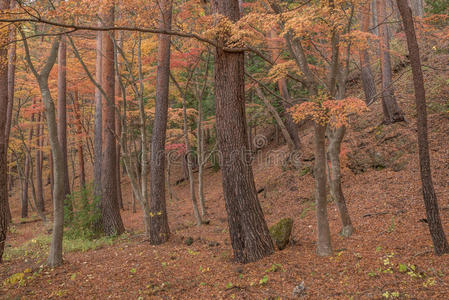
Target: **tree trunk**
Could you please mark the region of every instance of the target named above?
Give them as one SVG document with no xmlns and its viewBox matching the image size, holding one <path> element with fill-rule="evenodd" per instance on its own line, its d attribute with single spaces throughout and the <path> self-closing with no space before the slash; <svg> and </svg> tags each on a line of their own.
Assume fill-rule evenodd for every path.
<svg viewBox="0 0 449 300">
<path fill-rule="evenodd" d="M 288 111 L 288 110 L 292 105 L 287 103 L 286 101 L 280 101 L 283 108 L 282 116 L 285 121 L 285 126 L 288 132 L 293 143 L 293 148 L 289 147 L 291 151 L 296 151 L 300 150 L 301 146 L 299 135 L 299 125 L 293 121 L 292 117 Z M 277 62 L 282 62 L 280 55 L 280 51 L 281 43 L 276 39 L 280 38 L 275 30 L 271 30 L 269 36 L 273 40 L 271 41 L 272 47 L 272 52 L 271 50 L 272 57 L 272 61 Z M 287 82 L 286 78 L 280 78 L 277 83 L 281 97 L 288 101 L 292 101 L 291 100 L 288 90 Z"/>
<path fill-rule="evenodd" d="M 431 173 L 430 157 L 428 143 L 427 114 L 425 92 L 424 82 L 419 51 L 413 20 L 412 11 L 405 0 L 397 0 L 398 7 L 403 21 L 406 36 L 413 76 L 415 95 L 415 100 L 417 112 L 418 141 L 420 168 L 423 196 L 426 209 L 426 214 L 430 232 L 433 242 L 434 250 L 437 255 L 441 255 L 445 253 L 449 253 L 449 247 L 441 222 L 439 211 L 437 198 L 434 190 Z"/>
<path fill-rule="evenodd" d="M 342 190 L 341 181 L 341 171 L 340 160 L 341 144 L 345 134 L 346 129 L 343 125 L 341 127 L 329 129 L 328 132 L 329 145 L 328 146 L 328 155 L 331 163 L 330 178 L 330 186 L 331 194 L 336 203 L 342 223 L 341 235 L 345 237 L 351 236 L 354 230 L 352 224 L 348 210 L 346 205 L 346 201 Z"/>
<path fill-rule="evenodd" d="M 12 121 L 12 115 L 14 103 L 15 80 L 16 58 L 16 26 L 10 26 L 9 37 L 9 41 L 12 42 L 9 49 L 8 60 L 8 103 L 6 117 L 5 133 L 6 149 L 6 153 L 8 153 L 8 148 L 10 132 Z M 6 202 L 7 208 L 7 215 L 8 223 L 11 223 L 12 219 L 11 211 L 10 210 L 9 201 Z M 9 186 L 12 187 L 13 180 L 12 179 L 11 174 L 7 174 Z M 10 8 L 12 9 L 15 7 L 16 1 L 12 0 L 10 2 Z"/>
<path fill-rule="evenodd" d="M 115 79 L 114 56 L 114 51 L 113 32 L 107 32 L 102 36 L 103 42 L 102 48 L 104 57 L 102 64 L 102 86 L 105 93 L 105 98 L 103 114 L 104 122 L 103 134 L 104 138 L 104 146 L 102 160 L 101 180 L 102 186 L 101 208 L 104 234 L 109 235 L 120 235 L 125 231 L 120 214 L 120 210 L 118 200 L 117 188 L 116 149 L 115 126 Z M 114 5 L 108 5 L 102 13 L 104 26 L 114 26 Z"/>
<path fill-rule="evenodd" d="M 385 0 L 377 0 L 376 4 L 377 12 L 377 19 L 379 24 L 378 28 L 379 34 L 379 52 L 381 64 L 382 90 L 382 103 L 384 114 L 384 122 L 387 124 L 404 121 L 404 117 L 403 113 L 399 107 L 395 98 L 394 93 L 392 77 L 392 72 L 390 52 L 390 39 L 388 31 L 387 17 Z"/>
<path fill-rule="evenodd" d="M 36 189 L 37 199 L 36 203 L 37 205 L 37 210 L 43 212 L 45 211 L 44 197 L 43 190 L 42 169 L 43 155 L 42 151 L 43 141 L 43 132 L 44 130 L 43 125 L 40 124 L 43 118 L 41 112 L 38 115 L 38 123 L 36 135 L 37 135 L 38 141 L 36 152 L 36 183 L 37 191 Z"/>
<path fill-rule="evenodd" d="M 64 181 L 65 195 L 66 193 L 65 205 L 68 210 L 73 211 L 71 200 L 66 196 L 70 195 L 70 185 L 68 169 L 67 150 L 67 110 L 66 105 L 67 99 L 66 95 L 67 85 L 66 75 L 67 61 L 66 57 L 67 53 L 66 43 L 64 35 L 61 39 L 58 56 L 58 100 L 57 104 L 58 122 L 58 139 L 59 139 L 63 154 Z"/>
<path fill-rule="evenodd" d="M 0 48 L 0 81 L 1 85 L 0 90 L 0 162 L 0 264 L 2 261 L 9 221 L 8 215 L 9 209 L 8 202 L 7 179 L 7 148 L 6 125 L 6 118 L 8 106 L 8 48 L 4 46 Z M 9 35 L 7 30 L 3 29 L 0 33 L 0 41 L 8 41 Z M 0 8 L 2 11 L 9 9 L 9 1 L 5 0 L 0 0 Z M 0 25 L 5 26 L 5 23 Z"/>
<path fill-rule="evenodd" d="M 97 209 L 101 211 L 100 205 L 102 197 L 101 171 L 102 167 L 102 158 L 103 128 L 102 124 L 103 120 L 102 112 L 103 108 L 102 101 L 102 95 L 100 90 L 97 86 L 95 89 L 95 103 L 94 126 L 94 177 L 93 181 L 94 187 L 94 193 L 96 201 L 98 201 L 98 205 Z M 102 37 L 103 35 L 101 31 L 97 32 L 96 49 L 96 81 L 100 87 L 102 85 Z M 96 229 L 99 230 L 102 222 L 103 221 L 99 220 L 98 224 L 95 224 Z"/>
<path fill-rule="evenodd" d="M 332 255 L 332 250 L 329 225 L 328 220 L 327 206 L 326 179 L 325 135 L 326 127 L 315 122 L 314 129 L 315 127 L 315 168 L 314 173 L 316 185 L 315 189 L 317 224 L 317 254 L 320 256 L 328 256 Z"/>
<path fill-rule="evenodd" d="M 168 108 L 169 86 L 170 56 L 170 36 L 160 34 L 159 39 L 157 59 L 156 100 L 155 117 L 153 128 L 150 175 L 150 212 L 151 216 L 150 229 L 150 243 L 154 245 L 162 244 L 168 240 L 170 233 L 166 208 L 165 185 L 165 146 Z M 172 0 L 164 0 L 160 2 L 161 10 L 161 19 L 159 28 L 162 30 L 170 30 L 172 18 Z"/>
<path fill-rule="evenodd" d="M 190 192 L 190 196 L 192 203 L 193 210 L 196 222 L 198 226 L 202 225 L 202 221 L 201 216 L 199 212 L 196 195 L 195 190 L 195 185 L 194 181 L 193 168 L 192 163 L 193 165 L 192 154 L 188 134 L 187 113 L 186 100 L 186 96 L 184 93 L 183 98 L 183 125 L 184 139 L 186 150 L 186 155 L 188 174 Z M 182 92 L 181 90 L 180 88 L 180 92 Z"/>
<path fill-rule="evenodd" d="M 30 179 L 31 159 L 32 159 L 30 154 L 28 150 L 25 151 L 26 159 L 25 157 L 24 176 L 24 186 L 22 191 L 21 206 L 21 217 L 24 218 L 28 217 L 28 207 L 29 197 L 28 190 Z M 32 140 L 34 132 L 34 127 L 31 127 L 30 130 L 28 138 L 28 144 L 30 144 Z M 32 116 L 31 121 L 34 122 L 35 118 L 35 114 L 32 114 Z"/>
<path fill-rule="evenodd" d="M 118 201 L 120 209 L 124 209 L 123 203 L 123 199 L 121 185 L 121 146 L 119 141 L 117 141 L 116 145 L 116 149 L 117 157 L 116 155 L 117 183 L 117 193 Z M 116 71 L 115 77 L 116 83 L 115 81 L 116 104 L 118 111 L 121 111 L 121 106 L 118 99 L 119 99 L 121 93 L 120 84 L 120 71 L 118 67 Z M 121 138 L 121 132 L 122 128 L 119 115 L 117 112 L 116 118 L 116 122 L 115 126 L 116 136 Z M 122 38 L 123 32 L 119 30 L 118 34 L 118 38 L 116 42 L 121 49 L 123 46 Z M 115 53 L 115 59 L 117 60 L 116 65 L 120 67 L 119 62 L 118 51 L 116 48 Z"/>
<path fill-rule="evenodd" d="M 361 74 L 362 84 L 365 96 L 365 101 L 367 105 L 368 105 L 375 101 L 376 94 L 377 94 L 375 81 L 372 73 L 370 59 L 367 44 L 367 48 L 362 49 L 359 54 L 360 56 Z M 370 3 L 371 2 L 367 1 L 361 10 L 361 28 L 362 32 L 369 32 L 370 18 Z"/>
<path fill-rule="evenodd" d="M 76 120 L 76 132 L 78 141 L 77 143 L 77 147 L 79 167 L 80 187 L 82 190 L 86 188 L 85 164 L 84 161 L 84 152 L 82 138 L 82 129 L 81 112 L 79 106 L 79 95 L 78 91 L 75 91 L 74 94 L 73 100 L 73 104 Z"/>
<path fill-rule="evenodd" d="M 229 229 L 235 260 L 241 263 L 253 262 L 273 253 L 274 248 L 257 195 L 254 180 L 251 163 L 245 159 L 248 150 L 246 117 L 245 117 L 244 72 L 244 52 L 227 52 L 217 46 L 215 64 L 215 88 L 216 120 L 218 144 L 223 159 L 221 163 L 222 171 L 223 190 L 228 218 Z M 214 13 L 222 15 L 234 22 L 238 21 L 240 17 L 238 0 L 213 0 Z M 226 41 L 221 39 L 219 42 L 222 46 Z"/>
</svg>

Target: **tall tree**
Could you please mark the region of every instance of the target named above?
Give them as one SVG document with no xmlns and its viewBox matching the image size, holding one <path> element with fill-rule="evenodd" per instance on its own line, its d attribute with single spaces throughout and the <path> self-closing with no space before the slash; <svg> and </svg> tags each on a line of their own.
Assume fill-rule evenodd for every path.
<svg viewBox="0 0 449 300">
<path fill-rule="evenodd" d="M 427 116 L 426 99 L 423 74 L 421 64 L 420 53 L 413 21 L 412 11 L 406 0 L 397 0 L 398 7 L 401 15 L 407 40 L 410 61 L 412 69 L 417 115 L 417 128 L 419 155 L 420 168 L 422 185 L 422 189 L 428 223 L 430 232 L 433 242 L 434 250 L 437 255 L 441 255 L 445 253 L 449 253 L 449 247 L 441 222 L 439 211 L 437 198 L 434 189 L 432 180 L 428 139 Z"/>
<path fill-rule="evenodd" d="M 234 52 L 226 51 L 222 46 L 226 46 L 229 33 L 223 31 L 215 55 L 215 89 L 216 121 L 218 144 L 223 160 L 221 163 L 223 188 L 228 219 L 229 229 L 235 259 L 242 264 L 258 260 L 273 253 L 274 249 L 257 195 L 251 164 L 245 158 L 245 154 L 248 148 L 247 126 L 245 112 L 244 65 L 244 52 Z M 236 23 L 240 18 L 239 0 L 213 0 L 214 13 Z"/>
<path fill-rule="evenodd" d="M 102 158 L 103 129 L 102 122 L 102 109 L 102 95 L 100 90 L 97 86 L 95 89 L 95 103 L 94 126 L 94 178 L 93 182 L 94 186 L 94 194 L 97 199 L 101 202 L 102 194 L 101 174 Z M 96 69 L 95 80 L 101 87 L 102 83 L 102 37 L 103 35 L 101 31 L 97 32 L 96 49 Z"/>
<path fill-rule="evenodd" d="M 102 41 L 103 58 L 102 63 L 102 87 L 105 93 L 103 108 L 103 127 L 104 146 L 102 158 L 101 179 L 102 189 L 101 206 L 103 229 L 105 234 L 110 235 L 121 235 L 124 231 L 124 226 L 120 215 L 120 211 L 117 194 L 116 142 L 115 131 L 115 77 L 113 32 L 107 32 L 103 34 Z M 101 11 L 102 21 L 104 26 L 114 26 L 114 3 L 108 3 Z"/>
<path fill-rule="evenodd" d="M 8 211 L 9 213 L 7 183 L 7 149 L 6 126 L 6 119 L 8 104 L 8 48 L 7 46 L 9 37 L 8 30 L 4 29 L 0 31 L 0 45 L 2 45 L 0 49 L 0 126 L 0 264 L 2 261 L 3 253 L 5 245 L 7 230 L 9 220 Z M 9 7 L 9 0 L 0 0 L 0 10 L 7 10 Z"/>
<path fill-rule="evenodd" d="M 42 150 L 43 142 L 43 135 L 44 129 L 41 123 L 43 120 L 41 111 L 40 113 L 39 111 L 37 119 L 38 123 L 36 132 L 37 142 L 37 146 L 35 155 L 36 165 L 36 195 L 37 197 L 36 202 L 37 206 L 37 210 L 43 212 L 45 211 L 44 197 L 43 188 L 42 170 L 43 156 Z"/>
<path fill-rule="evenodd" d="M 59 48 L 58 59 L 58 100 L 57 104 L 58 124 L 58 138 L 62 147 L 63 155 L 64 181 L 65 194 L 70 196 L 70 185 L 68 171 L 67 148 L 67 78 L 66 74 L 67 64 L 67 50 L 66 41 L 64 36 L 62 36 Z M 70 202 L 67 197 L 65 201 L 66 205 L 69 210 L 73 209 Z"/>
<path fill-rule="evenodd" d="M 384 114 L 384 122 L 387 124 L 404 121 L 404 115 L 398 104 L 394 95 L 390 49 L 390 36 L 388 31 L 386 3 L 385 0 L 377 0 L 376 3 L 379 39 L 379 52 L 381 64 L 382 90 L 382 103 Z"/>
<path fill-rule="evenodd" d="M 161 244 L 168 240 L 170 233 L 166 208 L 165 185 L 165 161 L 164 157 L 168 111 L 169 84 L 170 64 L 170 44 L 171 36 L 160 34 L 158 38 L 157 70 L 156 89 L 156 98 L 155 117 L 153 127 L 150 175 L 150 243 L 154 245 Z M 164 30 L 170 30 L 172 19 L 172 0 L 160 0 L 160 20 L 159 29 Z"/>
<path fill-rule="evenodd" d="M 47 262 L 49 266 L 57 266 L 62 264 L 62 245 L 63 237 L 64 215 L 65 185 L 64 181 L 66 169 L 64 167 L 62 147 L 58 137 L 58 127 L 56 117 L 55 105 L 51 94 L 48 82 L 50 73 L 57 59 L 59 44 L 59 37 L 54 39 L 49 55 L 45 63 L 40 72 L 37 71 L 32 61 L 27 39 L 23 31 L 20 31 L 23 40 L 25 51 L 25 58 L 30 68 L 38 83 L 42 99 L 44 103 L 49 137 L 52 152 L 54 181 L 53 190 L 53 210 L 54 216 L 52 238 L 48 260 Z"/>
<path fill-rule="evenodd" d="M 360 54 L 361 74 L 362 84 L 365 96 L 365 103 L 370 104 L 375 100 L 376 94 L 376 86 L 372 72 L 370 64 L 370 59 L 368 50 L 368 46 L 365 48 L 360 50 Z M 361 30 L 364 32 L 369 32 L 370 18 L 371 14 L 370 13 L 371 1 L 366 1 L 366 3 L 362 6 L 361 11 Z"/>
</svg>

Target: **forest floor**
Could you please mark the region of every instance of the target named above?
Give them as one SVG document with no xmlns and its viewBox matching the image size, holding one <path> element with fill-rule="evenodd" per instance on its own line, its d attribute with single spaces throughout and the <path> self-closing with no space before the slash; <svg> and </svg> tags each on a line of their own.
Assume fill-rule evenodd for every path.
<svg viewBox="0 0 449 300">
<path fill-rule="evenodd" d="M 131 189 L 124 177 L 123 192 L 126 210 L 121 213 L 128 233 L 115 239 L 105 239 L 86 244 L 66 243 L 63 266 L 53 269 L 44 266 L 49 239 L 47 230 L 38 219 L 21 220 L 19 216 L 18 197 L 13 194 L 12 203 L 14 223 L 8 236 L 5 264 L 0 266 L 0 296 L 6 299 L 98 299 L 113 298 L 148 299 L 291 299 L 294 287 L 304 282 L 306 299 L 447 299 L 449 292 L 449 255 L 435 257 L 425 217 L 419 172 L 411 75 L 408 71 L 401 79 L 402 84 L 397 90 L 397 98 L 407 117 L 407 122 L 387 126 L 381 125 L 381 105 L 378 101 L 367 114 L 354 121 L 344 141 L 342 154 L 343 172 L 343 187 L 351 217 L 356 230 L 350 238 L 344 238 L 339 235 L 340 225 L 335 203 L 329 203 L 329 218 L 335 256 L 319 257 L 315 254 L 316 240 L 316 224 L 313 192 L 314 180 L 310 171 L 313 164 L 312 130 L 306 127 L 302 132 L 302 141 L 305 151 L 301 170 L 284 170 L 280 165 L 268 165 L 264 159 L 271 150 L 286 150 L 286 146 L 277 146 L 273 143 L 259 153 L 253 167 L 257 187 L 266 189 L 259 197 L 268 224 L 272 225 L 285 216 L 294 219 L 293 241 L 287 248 L 257 262 L 243 265 L 233 262 L 221 184 L 221 172 L 207 171 L 205 188 L 210 225 L 195 226 L 189 199 L 188 184 L 184 182 L 173 188 L 179 200 L 168 201 L 168 214 L 172 235 L 168 243 L 160 246 L 150 246 L 143 233 L 142 211 L 133 214 L 129 208 Z M 439 202 L 444 228 L 449 235 L 449 115 L 447 105 L 449 92 L 438 87 L 441 77 L 444 83 L 448 76 L 431 70 L 426 70 L 430 103 L 429 130 L 434 183 Z M 187 245 L 186 240 L 193 237 L 193 244 Z"/>
</svg>

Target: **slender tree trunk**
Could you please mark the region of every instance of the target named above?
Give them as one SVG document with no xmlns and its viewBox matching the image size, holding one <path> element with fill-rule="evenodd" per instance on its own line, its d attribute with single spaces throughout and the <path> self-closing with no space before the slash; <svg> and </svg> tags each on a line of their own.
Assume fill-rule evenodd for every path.
<svg viewBox="0 0 449 300">
<path fill-rule="evenodd" d="M 42 164 L 43 156 L 42 152 L 43 140 L 43 129 L 44 131 L 43 125 L 40 124 L 43 118 L 41 112 L 38 115 L 38 121 L 37 132 L 36 134 L 38 138 L 38 142 L 36 152 L 36 183 L 37 191 L 36 189 L 37 199 L 37 210 L 43 212 L 45 211 L 44 196 L 43 192 L 42 169 Z"/>
<path fill-rule="evenodd" d="M 218 144 L 223 160 L 221 164 L 224 195 L 228 217 L 229 230 L 235 259 L 241 263 L 246 263 L 256 261 L 273 253 L 274 248 L 257 195 L 251 164 L 245 159 L 248 148 L 246 119 L 245 114 L 244 69 L 244 52 L 228 52 L 216 47 L 215 66 L 215 88 L 216 120 Z M 213 0 L 214 13 L 224 16 L 235 22 L 239 20 L 240 14 L 238 0 Z M 224 44 L 226 40 L 220 40 L 219 44 Z"/>
<path fill-rule="evenodd" d="M 329 143 L 328 148 L 328 155 L 331 163 L 330 178 L 330 188 L 332 196 L 336 203 L 342 223 L 341 235 L 345 237 L 351 236 L 354 230 L 352 224 L 348 210 L 346 205 L 346 201 L 342 190 L 341 179 L 341 171 L 340 160 L 341 144 L 345 134 L 346 129 L 343 125 L 341 127 L 329 129 L 328 132 Z"/>
<path fill-rule="evenodd" d="M 186 158 L 187 162 L 188 174 L 190 192 L 190 196 L 192 203 L 195 219 L 198 227 L 202 224 L 201 216 L 199 212 L 196 195 L 195 190 L 195 185 L 194 181 L 193 168 L 192 164 L 193 164 L 191 149 L 188 135 L 187 112 L 186 101 L 184 93 L 183 98 L 183 125 L 184 139 L 186 150 Z"/>
<path fill-rule="evenodd" d="M 327 256 L 332 255 L 332 250 L 329 225 L 328 220 L 327 206 L 326 179 L 325 135 L 326 127 L 316 123 L 314 124 L 315 131 L 315 169 L 314 173 L 316 185 L 316 196 L 315 194 L 316 202 L 317 228 L 317 254 L 320 256 Z"/>
<path fill-rule="evenodd" d="M 79 95 L 78 91 L 75 91 L 74 94 L 73 101 L 73 105 L 75 113 L 76 121 L 76 132 L 78 140 L 77 145 L 78 160 L 79 164 L 80 188 L 85 190 L 86 184 L 85 166 L 84 159 L 84 152 L 82 138 L 82 132 L 83 134 L 81 119 L 81 112 L 79 106 Z"/>
<path fill-rule="evenodd" d="M 16 54 L 16 26 L 10 26 L 9 33 L 9 41 L 13 43 L 9 46 L 8 63 L 8 103 L 6 117 L 5 133 L 6 149 L 6 153 L 8 153 L 8 148 L 10 132 L 12 121 L 12 114 L 14 103 L 15 78 Z M 12 219 L 11 211 L 10 210 L 9 201 L 6 202 L 7 208 L 7 215 L 8 223 L 10 223 Z M 7 174 L 9 186 L 12 186 L 13 181 L 11 175 L 12 174 Z M 10 2 L 10 8 L 12 9 L 15 7 L 16 1 L 12 0 Z"/>
<path fill-rule="evenodd" d="M 370 59 L 367 44 L 367 48 L 360 50 L 359 57 L 360 55 L 361 74 L 362 84 L 365 96 L 365 101 L 367 105 L 375 101 L 376 94 L 377 94 L 375 81 L 372 73 Z M 361 10 L 361 28 L 362 32 L 369 32 L 370 18 L 370 1 L 367 1 L 364 5 Z"/>
<path fill-rule="evenodd" d="M 376 4 L 377 12 L 377 17 L 379 24 L 378 28 L 380 41 L 379 42 L 379 53 L 381 62 L 382 92 L 382 103 L 384 114 L 384 120 L 386 124 L 404 121 L 404 115 L 397 103 L 394 93 L 392 77 L 392 72 L 390 52 L 390 39 L 388 31 L 387 17 L 385 0 L 377 0 Z"/>
<path fill-rule="evenodd" d="M 70 185 L 68 169 L 67 150 L 67 103 L 67 97 L 66 93 L 67 87 L 66 73 L 67 63 L 66 54 L 67 56 L 67 51 L 65 38 L 66 37 L 62 36 L 59 49 L 58 58 L 58 100 L 57 104 L 58 122 L 58 138 L 60 142 L 62 149 L 63 154 L 64 182 L 65 192 L 66 196 L 70 195 Z M 70 199 L 66 197 L 65 201 L 65 205 L 68 210 L 73 211 L 72 203 L 71 203 Z"/>
<path fill-rule="evenodd" d="M 104 58 L 102 62 L 102 84 L 105 94 L 104 111 L 103 109 L 104 126 L 103 130 L 104 142 L 104 147 L 103 151 L 101 177 L 102 187 L 101 208 L 104 233 L 108 235 L 120 235 L 125 231 L 120 214 L 120 210 L 118 200 L 117 188 L 116 149 L 115 126 L 115 84 L 114 51 L 113 32 L 108 32 L 103 35 L 103 50 Z M 104 10 L 102 14 L 104 26 L 114 26 L 114 5 L 109 5 Z"/>
<path fill-rule="evenodd" d="M 202 124 L 203 120 L 203 115 L 202 94 L 198 101 L 198 125 L 197 129 L 198 133 L 197 140 L 198 138 L 198 191 L 200 206 L 201 216 L 203 219 L 207 217 L 207 213 L 205 201 L 204 188 L 204 169 L 205 159 L 204 154 L 205 156 L 204 149 L 204 136 Z"/>
<path fill-rule="evenodd" d="M 49 137 L 53 160 L 54 183 L 53 192 L 54 215 L 52 239 L 47 264 L 52 267 L 62 264 L 62 248 L 64 217 L 64 208 L 65 190 L 64 186 L 65 170 L 63 160 L 63 151 L 58 136 L 58 128 L 54 103 L 53 99 L 51 95 L 48 83 L 49 76 L 57 58 L 59 46 L 59 37 L 55 38 L 48 58 L 42 70 L 38 73 L 32 62 L 28 45 L 25 34 L 21 32 L 25 49 L 26 57 L 27 62 L 38 82 L 42 98 L 44 103 Z"/>
<path fill-rule="evenodd" d="M 403 21 L 406 36 L 413 76 L 417 114 L 418 140 L 420 168 L 422 185 L 422 189 L 428 223 L 430 232 L 433 242 L 434 250 L 437 255 L 441 255 L 445 253 L 449 253 L 449 246 L 444 232 L 439 213 L 438 202 L 434 189 L 432 180 L 428 139 L 427 116 L 425 89 L 418 44 L 414 27 L 412 12 L 406 1 L 407 0 L 397 0 L 398 7 Z"/>
<path fill-rule="evenodd" d="M 293 143 L 293 145 L 289 145 L 291 151 L 296 151 L 300 150 L 301 146 L 299 135 L 299 125 L 294 122 L 291 115 L 288 113 L 288 109 L 292 106 L 285 101 L 280 101 L 283 108 L 282 116 L 285 121 L 284 123 L 290 137 L 290 139 Z M 281 44 L 278 39 L 280 38 L 275 30 L 271 30 L 269 36 L 271 40 L 272 48 L 271 54 L 272 56 L 272 61 L 276 62 L 282 62 L 280 55 Z M 281 97 L 288 101 L 292 101 L 291 100 L 288 90 L 287 82 L 286 78 L 280 78 L 277 83 Z"/>
<path fill-rule="evenodd" d="M 116 146 L 116 151 L 117 155 L 116 159 L 117 179 L 117 193 L 118 201 L 120 209 L 124 209 L 123 203 L 123 199 L 121 185 L 121 146 L 119 141 L 117 141 Z M 118 67 L 115 76 L 116 84 L 115 82 L 116 96 L 116 104 L 119 112 L 121 110 L 121 106 L 118 100 L 121 94 L 120 81 L 120 71 Z M 120 137 L 121 135 L 122 128 L 119 114 L 116 114 L 116 126 L 115 128 L 117 137 Z M 123 32 L 119 30 L 118 34 L 118 38 L 116 42 L 121 49 L 123 46 L 123 38 L 122 40 Z M 118 50 L 115 50 L 115 58 L 117 61 L 116 65 L 120 67 L 118 54 Z"/>
<path fill-rule="evenodd" d="M 25 157 L 24 176 L 24 187 L 22 191 L 21 206 L 21 217 L 24 218 L 28 217 L 28 208 L 29 196 L 28 192 L 29 188 L 30 173 L 31 169 L 31 155 L 30 155 L 28 150 L 26 150 L 25 153 L 26 159 Z M 30 130 L 28 138 L 28 144 L 30 144 L 32 140 L 34 133 L 34 127 L 31 127 Z M 31 119 L 33 123 L 35 119 L 35 114 L 32 114 L 32 118 Z"/>
<path fill-rule="evenodd" d="M 6 118 L 8 106 L 8 49 L 5 45 L 0 48 L 0 84 L 1 82 L 0 91 L 0 262 L 1 264 L 5 245 L 9 220 L 8 215 L 9 209 L 8 202 L 7 179 L 7 148 L 6 125 Z M 0 42 L 3 46 L 8 41 L 9 35 L 7 30 L 3 29 L 0 33 Z M 0 0 L 0 8 L 2 11 L 9 9 L 9 1 L 5 0 Z M 5 26 L 5 24 L 1 24 L 1 26 Z"/>
<path fill-rule="evenodd" d="M 94 192 L 95 198 L 98 203 L 99 207 L 96 209 L 101 210 L 100 204 L 102 197 L 102 185 L 101 180 L 102 160 L 103 126 L 102 127 L 103 119 L 102 112 L 103 108 L 102 101 L 102 95 L 100 90 L 97 86 L 95 89 L 95 103 L 94 126 L 94 177 L 93 181 L 94 187 Z M 97 33 L 96 50 L 96 82 L 102 87 L 102 36 L 103 36 L 102 32 L 98 31 Z M 101 219 L 95 226 L 99 230 L 102 222 Z"/>
<path fill-rule="evenodd" d="M 150 227 L 150 243 L 154 245 L 162 244 L 169 239 L 170 233 L 166 208 L 165 185 L 165 146 L 168 108 L 169 86 L 170 50 L 170 36 L 160 34 L 159 38 L 157 62 L 156 97 L 155 118 L 153 128 L 150 175 L 150 214 L 151 218 Z M 160 0 L 161 12 L 161 19 L 159 28 L 163 30 L 170 30 L 172 18 L 172 0 Z"/>
</svg>

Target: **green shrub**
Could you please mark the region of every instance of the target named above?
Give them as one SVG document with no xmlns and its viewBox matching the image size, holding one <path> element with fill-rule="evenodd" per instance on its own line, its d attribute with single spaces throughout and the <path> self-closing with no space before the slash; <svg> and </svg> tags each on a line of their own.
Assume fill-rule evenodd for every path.
<svg viewBox="0 0 449 300">
<path fill-rule="evenodd" d="M 66 230 L 65 234 L 68 239 L 85 239 L 90 240 L 96 238 L 100 233 L 97 225 L 100 220 L 101 214 L 99 210 L 99 197 L 94 194 L 92 185 L 88 185 L 79 191 L 74 191 L 71 195 L 67 197 L 67 200 L 72 202 L 73 208 L 73 212 L 69 210 L 66 205 L 65 212 L 65 216 L 68 221 L 66 224 Z"/>
</svg>

